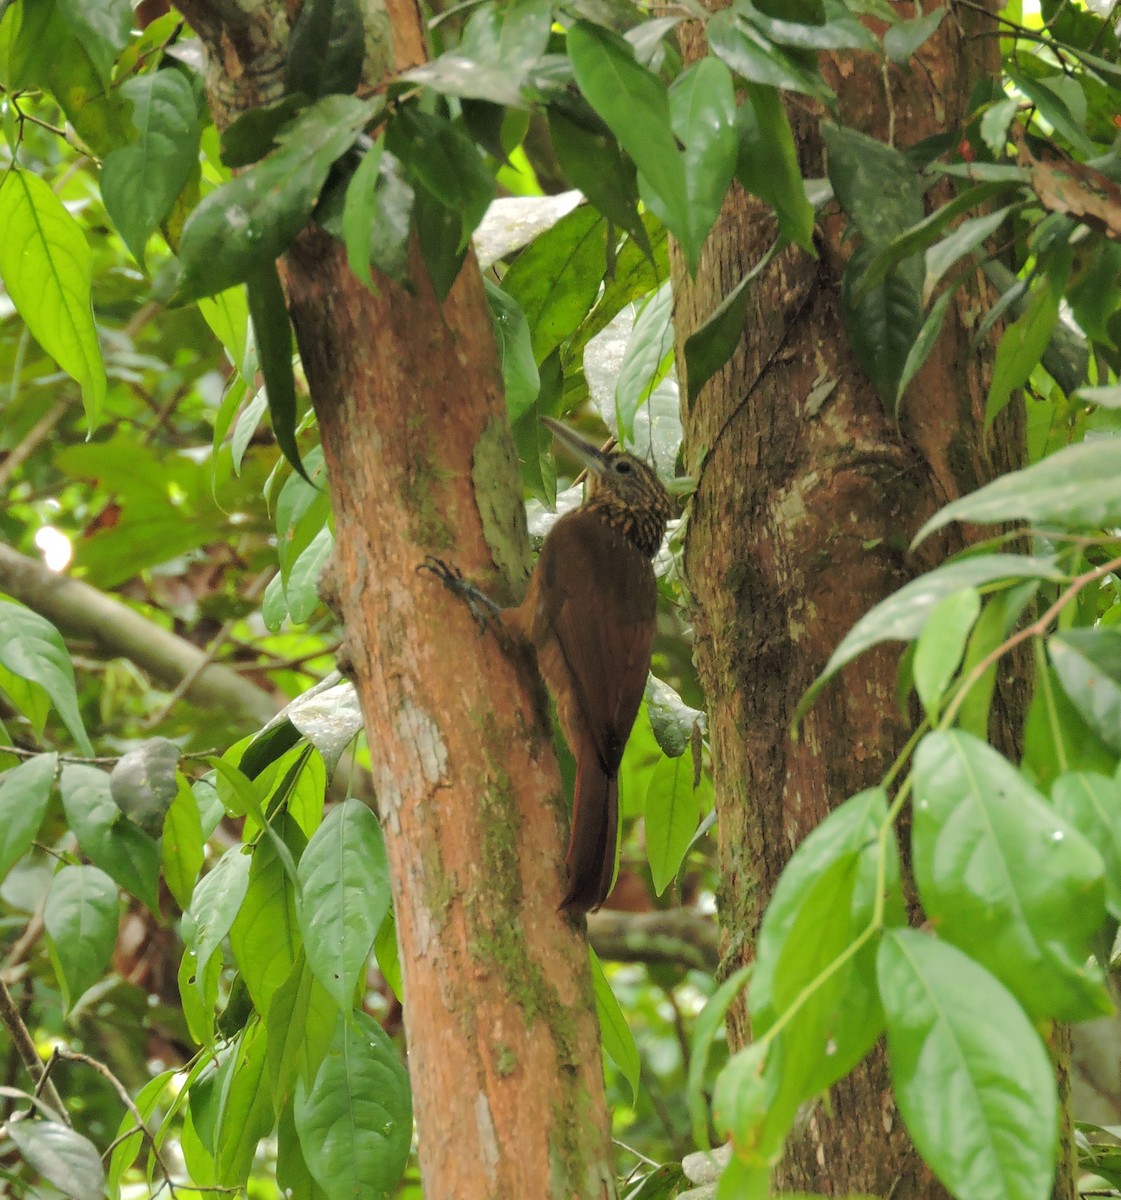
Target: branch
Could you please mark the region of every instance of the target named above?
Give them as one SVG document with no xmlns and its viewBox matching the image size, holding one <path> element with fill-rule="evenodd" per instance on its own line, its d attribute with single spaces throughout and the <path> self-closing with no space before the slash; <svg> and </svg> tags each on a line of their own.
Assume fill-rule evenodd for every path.
<svg viewBox="0 0 1121 1200">
<path fill-rule="evenodd" d="M 37 1092 L 41 1089 L 51 1107 L 56 1111 L 60 1120 L 69 1125 L 70 1121 L 65 1107 L 39 1056 L 32 1037 L 16 1005 L 6 984 L 0 979 L 0 1019 L 9 1032 L 13 1044 Z"/>
<path fill-rule="evenodd" d="M 91 638 L 107 656 L 129 658 L 163 686 L 173 688 L 202 665 L 202 669 L 187 691 L 187 698 L 200 707 L 228 710 L 232 723 L 265 724 L 281 707 L 265 692 L 226 667 L 207 663 L 205 651 L 155 624 L 132 609 L 82 582 L 50 571 L 44 566 L 0 543 L 0 589 L 25 604 L 70 635 Z"/>
<path fill-rule="evenodd" d="M 715 974 L 719 961 L 718 933 L 715 921 L 692 910 L 679 908 L 670 910 L 635 913 L 606 909 L 587 915 L 588 940 L 601 959 L 619 962 L 640 962 L 646 964 L 668 964 Z"/>
</svg>

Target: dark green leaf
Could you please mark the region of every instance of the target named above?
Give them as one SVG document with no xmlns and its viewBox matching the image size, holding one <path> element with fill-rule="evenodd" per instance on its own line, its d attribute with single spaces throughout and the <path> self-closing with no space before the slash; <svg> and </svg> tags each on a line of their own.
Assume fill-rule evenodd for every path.
<svg viewBox="0 0 1121 1200">
<path fill-rule="evenodd" d="M 106 971 L 116 942 L 119 920 L 119 895 L 115 883 L 97 867 L 85 866 L 63 866 L 53 879 L 45 904 L 43 918 L 51 957 L 57 971 L 67 1012 L 79 999 Z"/>
<path fill-rule="evenodd" d="M 952 265 L 979 246 L 1006 221 L 1017 206 L 1013 205 L 988 214 L 964 221 L 945 238 L 930 247 L 925 255 L 924 297 L 928 299 L 941 278 Z M 968 191 L 977 192 L 984 188 L 1005 188 L 1003 184 L 982 184 Z"/>
<path fill-rule="evenodd" d="M 416 191 L 413 203 L 413 214 L 425 267 L 437 299 L 442 303 L 447 297 L 459 274 L 466 256 L 466 249 L 462 248 L 461 239 L 463 224 L 459 213 L 440 202 L 426 187 L 420 186 Z"/>
<path fill-rule="evenodd" d="M 1068 772 L 1059 776 L 1052 785 L 1051 799 L 1056 811 L 1098 849 L 1106 868 L 1105 880 L 1107 905 L 1112 916 L 1121 920 L 1121 785 L 1116 778 L 1092 772 Z"/>
<path fill-rule="evenodd" d="M 943 938 L 975 957 L 1009 987 L 1032 1016 L 1082 1020 L 1111 1009 L 1099 968 L 1087 964 L 1093 940 L 1105 918 L 1103 860 L 1075 828 L 1065 823 L 1006 758 L 972 735 L 956 732 L 927 734 L 916 750 L 914 772 L 913 864 L 922 905 Z"/>
<path fill-rule="evenodd" d="M 985 412 L 985 429 L 989 430 L 993 421 L 1010 400 L 1012 391 L 1022 386 L 1027 380 L 1043 354 L 1058 319 L 1060 296 L 1048 278 L 1044 278 L 1036 290 L 1026 312 L 1006 329 L 998 347 Z"/>
<path fill-rule="evenodd" d="M 161 837 L 165 817 L 177 793 L 178 787 L 176 772 L 180 756 L 180 747 L 166 738 L 155 737 L 129 749 L 114 766 L 109 777 L 112 799 L 123 814 L 151 838 Z"/>
<path fill-rule="evenodd" d="M 307 103 L 308 97 L 290 95 L 264 106 L 250 109 L 242 113 L 221 133 L 221 159 L 227 167 L 236 168 L 247 166 L 261 159 L 275 147 L 277 135 Z"/>
<path fill-rule="evenodd" d="M 246 281 L 249 309 L 274 435 L 284 457 L 297 473 L 311 482 L 301 459 L 296 439 L 297 401 L 292 360 L 292 333 L 283 291 L 274 260 L 255 266 Z"/>
<path fill-rule="evenodd" d="M 857 49 L 872 52 L 878 49 L 876 40 L 868 29 L 852 16 L 836 16 L 818 23 L 806 23 L 795 20 L 781 19 L 767 14 L 748 0 L 740 0 L 735 6 L 736 10 L 773 42 L 813 51 Z M 776 6 L 780 12 L 784 6 Z"/>
<path fill-rule="evenodd" d="M 247 1179 L 260 1138 L 269 1133 L 275 1120 L 266 1068 L 266 1030 L 260 1022 L 252 1022 L 237 1039 L 232 1052 L 223 1060 L 215 1082 L 217 1104 L 214 1116 L 213 1149 L 216 1183 L 231 1190 L 243 1187 Z"/>
<path fill-rule="evenodd" d="M 313 1081 L 337 1027 L 345 1019 L 313 974 L 301 948 L 290 976 L 276 991 L 268 1012 L 268 1063 L 271 1081 L 278 1108 L 288 1102 L 294 1090 L 297 1077 L 309 1084 Z"/>
<path fill-rule="evenodd" d="M 15 864 L 29 851 L 45 815 L 57 766 L 57 755 L 50 753 L 37 755 L 0 775 L 0 881 L 4 878 Z"/>
<path fill-rule="evenodd" d="M 933 532 L 955 520 L 986 524 L 1014 520 L 1048 524 L 1067 529 L 1096 529 L 1121 523 L 1121 473 L 1117 469 L 1119 444 L 1114 438 L 1104 437 L 1064 448 L 1035 465 L 1004 475 L 982 488 L 947 505 L 925 523 L 914 539 L 915 546 Z"/>
<path fill-rule="evenodd" d="M 333 163 L 348 150 L 381 105 L 381 100 L 361 101 L 352 96 L 323 96 L 277 134 L 278 148 L 268 157 L 208 195 L 194 211 L 184 227 L 180 248 L 183 275 L 177 296 L 184 301 L 212 295 L 249 278 L 261 266 L 272 263 L 285 250 L 307 222 Z"/>
<path fill-rule="evenodd" d="M 106 155 L 101 172 L 101 189 L 107 211 L 136 260 L 144 266 L 146 239 L 168 215 L 197 165 L 199 138 L 196 100 L 189 80 L 178 70 L 164 70 L 127 79 L 120 90 L 133 103 L 132 123 L 138 134 L 137 140 Z"/>
<path fill-rule="evenodd" d="M 774 207 L 782 236 L 813 254 L 814 212 L 806 194 L 788 117 L 779 95 L 774 88 L 748 83 L 747 98 L 737 109 L 739 144 L 735 175 L 742 186 Z"/>
<path fill-rule="evenodd" d="M 59 13 L 80 41 L 94 66 L 103 85 L 109 84 L 114 64 L 119 53 L 127 44 L 132 26 L 132 7 L 129 0 L 55 0 Z"/>
<path fill-rule="evenodd" d="M 899 151 L 863 133 L 823 121 L 821 128 L 828 153 L 828 172 L 837 200 L 864 237 L 878 249 L 921 222 L 924 216 L 921 190 L 914 169 Z"/>
<path fill-rule="evenodd" d="M 903 396 L 908 386 L 925 364 L 939 337 L 949 304 L 955 293 L 949 289 L 937 299 L 925 319 L 909 351 L 897 384 L 894 412 L 898 420 Z"/>
<path fill-rule="evenodd" d="M 1013 997 L 989 973 L 959 951 L 935 938 L 906 929 L 885 933 L 878 958 L 879 987 L 887 1020 L 888 1045 L 895 1096 L 910 1134 L 922 1156 L 953 1194 L 978 1200 L 1046 1200 L 1052 1185 L 1058 1110 L 1052 1064 L 1039 1036 Z"/>
<path fill-rule="evenodd" d="M 332 93 L 351 94 L 359 82 L 365 53 L 365 35 L 362 9 L 357 0 L 305 0 L 293 25 L 288 42 L 285 85 L 287 91 L 315 98 Z"/>
<path fill-rule="evenodd" d="M 407 1074 L 389 1038 L 373 1018 L 358 1010 L 340 1022 L 332 1044 L 310 1089 L 301 1079 L 296 1087 L 295 1122 L 307 1164 L 318 1183 L 331 1196 L 381 1196 L 395 1187 L 404 1169 L 412 1137 L 411 1097 Z"/>
<path fill-rule="evenodd" d="M 694 1143 L 702 1150 L 709 1148 L 707 1100 L 703 1088 L 712 1044 L 723 1027 L 724 1018 L 728 1009 L 741 993 L 752 972 L 753 967 L 749 964 L 741 967 L 721 983 L 696 1018 L 693 1034 L 692 1052 L 689 1057 L 687 1093 Z"/>
</svg>

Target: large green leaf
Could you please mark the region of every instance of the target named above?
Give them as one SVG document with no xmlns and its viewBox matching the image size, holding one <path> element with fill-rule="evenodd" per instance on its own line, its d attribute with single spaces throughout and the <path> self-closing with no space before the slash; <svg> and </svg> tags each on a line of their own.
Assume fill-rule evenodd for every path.
<svg viewBox="0 0 1121 1200">
<path fill-rule="evenodd" d="M 19 859 L 29 851 L 45 815 L 57 766 L 57 755 L 49 753 L 37 755 L 0 775 L 0 881 L 4 878 Z"/>
<path fill-rule="evenodd" d="M 189 907 L 195 883 L 204 861 L 204 843 L 202 825 L 198 802 L 183 776 L 178 776 L 176 795 L 165 818 L 160 850 L 163 875 L 169 889 L 180 907 L 185 910 Z"/>
<path fill-rule="evenodd" d="M 104 86 L 109 84 L 114 63 L 119 53 L 127 44 L 132 26 L 132 7 L 129 0 L 55 0 L 58 11 L 83 44 Z"/>
<path fill-rule="evenodd" d="M 267 1041 L 264 1026 L 259 1022 L 251 1022 L 239 1036 L 232 1051 L 223 1061 L 215 1082 L 216 1104 L 212 1139 L 216 1183 L 227 1188 L 240 1189 L 246 1182 L 260 1138 L 268 1134 L 273 1127 L 275 1119 L 267 1070 Z"/>
<path fill-rule="evenodd" d="M 7 169 L 0 183 L 0 273 L 9 297 L 39 344 L 81 387 L 87 419 L 91 428 L 97 423 L 106 390 L 106 378 L 91 305 L 92 257 L 82 229 L 42 178 L 14 167 Z"/>
<path fill-rule="evenodd" d="M 635 60 L 632 47 L 622 38 L 601 27 L 578 20 L 567 31 L 567 45 L 574 75 L 579 88 L 633 161 L 638 171 L 640 191 L 648 206 L 684 244 L 689 244 L 690 216 L 684 161 L 676 142 L 667 90 L 658 76 Z"/>
<path fill-rule="evenodd" d="M 686 237 L 679 237 L 689 270 L 696 274 L 701 249 L 718 216 L 736 166 L 738 143 L 736 128 L 736 108 L 732 77 L 726 65 L 715 57 L 706 57 L 691 66 L 675 80 L 669 92 L 669 109 L 673 133 L 684 146 L 683 157 L 687 211 Z"/>
<path fill-rule="evenodd" d="M 1012 392 L 1026 383 L 1047 346 L 1059 315 L 1060 292 L 1048 277 L 1044 278 L 1034 293 L 1026 311 L 1006 329 L 998 347 L 985 409 L 985 425 L 986 431 L 1011 398 Z"/>
<path fill-rule="evenodd" d="M 513 297 L 488 279 L 484 278 L 485 286 L 501 362 L 507 413 L 512 426 L 534 407 L 540 388 L 540 376 L 534 355 L 530 329 L 524 313 Z"/>
<path fill-rule="evenodd" d="M 382 1196 L 395 1187 L 404 1169 L 412 1137 L 412 1114 L 407 1072 L 387 1035 L 370 1016 L 359 1011 L 341 1021 L 332 1044 L 310 1089 L 301 1080 L 296 1085 L 295 1122 L 307 1164 L 318 1183 L 331 1196 Z"/>
<path fill-rule="evenodd" d="M 1121 782 L 1116 778 L 1089 771 L 1071 771 L 1061 775 L 1052 783 L 1051 800 L 1058 814 L 1076 828 L 1100 853 L 1106 868 L 1105 879 L 1107 905 L 1112 916 L 1121 920 Z"/>
<path fill-rule="evenodd" d="M 299 1078 L 308 1086 L 314 1079 L 339 1023 L 345 1019 L 314 975 L 301 948 L 288 977 L 275 992 L 267 1016 L 269 1074 L 278 1107 L 288 1102 Z"/>
<path fill-rule="evenodd" d="M 707 36 L 711 51 L 747 82 L 807 94 L 828 102 L 833 95 L 814 66 L 808 65 L 804 56 L 797 51 L 790 52 L 776 44 L 755 25 L 737 16 L 733 9 L 724 9 L 714 14 L 707 22 Z"/>
<path fill-rule="evenodd" d="M 357 0 L 306 0 L 300 9 L 289 38 L 285 77 L 287 91 L 315 98 L 332 93 L 351 93 L 359 82 L 366 47 L 362 9 Z"/>
<path fill-rule="evenodd" d="M 349 149 L 380 105 L 380 101 L 362 101 L 352 96 L 325 95 L 277 134 L 278 149 L 237 177 L 210 193 L 190 216 L 183 230 L 179 253 L 183 271 L 178 294 L 183 301 L 213 295 L 251 277 L 256 269 L 273 263 L 306 224 L 334 162 Z"/>
<path fill-rule="evenodd" d="M 45 618 L 4 595 L 0 595 L 0 664 L 13 674 L 41 688 L 47 694 L 71 736 L 85 755 L 95 754 L 78 711 L 78 696 L 74 684 L 74 668 L 58 630 Z"/>
<path fill-rule="evenodd" d="M 298 873 L 300 885 L 299 923 L 307 958 L 317 978 L 345 1014 L 352 1008 L 355 989 L 390 901 L 385 851 L 377 819 L 367 806 L 353 797 L 332 809 L 310 841 L 299 862 Z"/>
<path fill-rule="evenodd" d="M 921 222 L 924 216 L 921 188 L 913 167 L 902 153 L 880 141 L 856 130 L 824 122 L 822 133 L 828 152 L 829 177 L 837 200 L 865 238 L 879 249 Z"/>
<path fill-rule="evenodd" d="M 878 982 L 887 1022 L 888 1045 L 895 1098 L 915 1145 L 943 1183 L 960 1200 L 1047 1200 L 1054 1176 L 1058 1110 L 1052 1064 L 1038 1034 L 1010 993 L 975 961 L 938 939 L 907 929 L 886 932 L 878 955 Z"/>
<path fill-rule="evenodd" d="M 674 758 L 662 757 L 650 778 L 646 794 L 644 807 L 647 851 L 655 892 L 660 895 L 676 876 L 696 832 L 701 812 L 700 798 L 693 784 L 693 766 L 689 757 L 682 755 Z"/>
<path fill-rule="evenodd" d="M 109 775 L 110 789 L 113 801 L 127 818 L 151 838 L 158 838 L 163 831 L 165 818 L 178 790 L 177 771 L 181 751 L 178 745 L 166 738 L 155 737 L 133 746 L 117 761 Z"/>
<path fill-rule="evenodd" d="M 942 937 L 976 958 L 1008 986 L 1031 1015 L 1076 1021 L 1111 1011 L 1100 968 L 1088 962 L 1093 941 L 1105 919 L 1104 865 L 1096 849 L 1057 813 L 1004 757 L 976 737 L 960 732 L 927 734 L 917 749 L 914 762 L 913 865 L 922 905 Z"/>
<path fill-rule="evenodd" d="M 73 1200 L 100 1200 L 105 1194 L 105 1175 L 98 1150 L 86 1137 L 66 1125 L 51 1121 L 12 1119 L 7 1124 L 6 1132 L 22 1158 L 47 1181 Z"/>
<path fill-rule="evenodd" d="M 136 140 L 108 154 L 102 164 L 101 187 L 106 210 L 134 257 L 144 265 L 146 240 L 169 213 L 198 163 L 199 133 L 195 95 L 187 76 L 176 70 L 163 70 L 127 79 L 121 89 L 132 104 Z"/>
<path fill-rule="evenodd" d="M 251 859 L 239 845 L 227 850 L 195 887 L 190 910 L 193 930 L 185 933 L 185 940 L 194 961 L 193 966 L 196 977 L 196 991 L 202 994 L 208 981 L 207 967 L 229 933 L 248 891 Z"/>
<path fill-rule="evenodd" d="M 936 717 L 946 690 L 956 673 L 965 651 L 967 640 L 981 610 L 980 593 L 974 588 L 964 588 L 941 599 L 930 612 L 916 644 L 913 669 L 916 690 L 924 709 L 933 721 Z"/>
<path fill-rule="evenodd" d="M 742 186 L 774 207 L 781 232 L 786 239 L 813 253 L 814 209 L 807 198 L 788 117 L 778 93 L 774 88 L 748 83 L 746 100 L 737 111 L 739 142 L 735 176 Z"/>
<path fill-rule="evenodd" d="M 71 1009 L 77 1001 L 106 971 L 116 942 L 119 920 L 119 895 L 116 885 L 105 873 L 93 866 L 63 866 L 53 879 L 46 899 L 43 916 L 50 954 L 58 975 L 67 1010 Z"/>
<path fill-rule="evenodd" d="M 945 506 L 922 526 L 913 542 L 915 546 L 933 532 L 955 520 L 986 524 L 1020 519 L 1066 529 L 1096 529 L 1121 523 L 1121 472 L 1117 468 L 1121 442 L 1108 436 L 1070 446 L 1029 467 L 1006 474 L 976 491 Z"/>
<path fill-rule="evenodd" d="M 1048 652 L 1056 674 L 1065 692 L 1084 720 L 1114 752 L 1121 753 L 1121 631 L 1115 627 L 1075 628 L 1061 630 L 1048 640 Z"/>
</svg>

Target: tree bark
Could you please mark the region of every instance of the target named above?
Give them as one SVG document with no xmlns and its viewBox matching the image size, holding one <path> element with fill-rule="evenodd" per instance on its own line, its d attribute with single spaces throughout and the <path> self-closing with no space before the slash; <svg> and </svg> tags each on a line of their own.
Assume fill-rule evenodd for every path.
<svg viewBox="0 0 1121 1200">
<path fill-rule="evenodd" d="M 795 247 L 781 254 L 754 286 L 744 338 L 732 360 L 684 410 L 686 471 L 696 480 L 685 550 L 686 577 L 692 591 L 696 662 L 708 703 L 717 801 L 725 971 L 751 960 L 762 912 L 794 847 L 844 799 L 880 780 L 899 752 L 910 729 L 895 700 L 896 653 L 884 648 L 859 658 L 815 703 L 794 740 L 789 729 L 795 706 L 844 634 L 870 607 L 945 555 L 957 533 L 911 557 L 906 548 L 924 517 L 1016 461 L 1020 440 L 1000 431 L 986 444 L 980 435 L 995 336 L 978 350 L 970 344 L 985 287 L 979 276 L 956 296 L 937 347 L 907 396 L 898 428 L 850 353 L 840 307 L 845 220 L 834 208 L 818 225 L 816 260 Z M 906 1200 L 941 1192 L 909 1142 L 893 1102 L 882 1045 L 800 1124 L 774 1177 L 777 1189 L 872 1194 Z M 921 67 L 883 69 L 868 55 L 825 61 L 826 76 L 838 95 L 841 123 L 904 146 L 960 126 L 973 83 L 998 71 L 997 47 L 987 18 L 954 8 L 918 54 Z M 685 340 L 764 253 L 776 234 L 769 211 L 738 190 L 729 198 L 693 281 L 674 258 L 675 322 L 680 364 Z M 795 98 L 790 115 L 805 176 L 825 174 L 818 113 Z M 743 1001 L 729 1013 L 730 1042 L 737 1048 L 750 1038 Z"/>
<path fill-rule="evenodd" d="M 565 804 L 538 679 L 532 669 L 503 655 L 493 634 L 479 631 L 464 605 L 418 567 L 428 553 L 452 557 L 468 576 L 506 600 L 527 575 L 528 542 L 489 311 L 476 265 L 470 256 L 444 305 L 438 303 L 414 253 L 412 290 L 379 278 L 377 295 L 365 290 L 348 269 L 342 247 L 321 231 L 307 229 L 286 256 L 284 273 L 292 319 L 318 420 L 331 486 L 337 547 L 334 582 L 368 737 L 391 874 L 404 985 L 409 1061 L 425 1195 L 460 1199 L 613 1198 L 616 1189 L 584 929 L 559 914 Z M 216 106 L 259 103 L 280 73 L 287 27 L 284 5 L 254 6 L 246 25 L 232 26 L 227 5 L 181 5 L 223 67 L 211 90 Z M 415 4 L 390 6 L 397 66 L 422 57 L 421 21 Z M 369 5 L 370 29 L 385 16 Z"/>
</svg>

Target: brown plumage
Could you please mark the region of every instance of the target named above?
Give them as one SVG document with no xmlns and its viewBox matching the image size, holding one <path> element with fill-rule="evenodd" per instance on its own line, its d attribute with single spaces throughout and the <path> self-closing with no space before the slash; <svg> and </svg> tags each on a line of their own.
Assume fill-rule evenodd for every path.
<svg viewBox="0 0 1121 1200">
<path fill-rule="evenodd" d="M 500 614 L 505 625 L 534 646 L 540 671 L 556 703 L 559 722 L 578 765 L 567 859 L 569 883 L 562 907 L 579 913 L 599 908 L 612 888 L 616 852 L 618 816 L 617 772 L 642 698 L 649 669 L 655 623 L 656 585 L 652 561 L 660 546 L 672 510 L 668 494 L 649 465 L 626 452 L 603 452 L 553 420 L 545 419 L 560 441 L 588 467 L 588 497 L 580 508 L 559 518 L 547 535 L 523 603 Z"/>
</svg>

